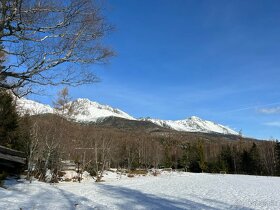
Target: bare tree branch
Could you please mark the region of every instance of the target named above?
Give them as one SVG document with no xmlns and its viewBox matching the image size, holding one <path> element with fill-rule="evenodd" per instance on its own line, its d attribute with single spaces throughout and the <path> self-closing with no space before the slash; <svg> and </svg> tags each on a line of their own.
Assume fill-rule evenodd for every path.
<svg viewBox="0 0 280 210">
<path fill-rule="evenodd" d="M 102 14 L 101 9 L 93 0 L 71 0 L 67 1 L 43 0 L 1 0 L 0 7 L 0 36 L 1 54 L 5 55 L 5 59 L 1 62 L 0 77 L 0 87 L 7 89 L 29 87 L 35 85 L 78 85 L 86 83 L 90 83 L 98 81 L 97 77 L 93 73 L 85 64 L 93 64 L 104 63 L 114 54 L 111 49 L 105 46 L 102 42 L 102 38 L 108 34 L 112 29 L 106 22 Z M 80 68 L 71 69 L 69 64 L 78 64 Z"/>
</svg>

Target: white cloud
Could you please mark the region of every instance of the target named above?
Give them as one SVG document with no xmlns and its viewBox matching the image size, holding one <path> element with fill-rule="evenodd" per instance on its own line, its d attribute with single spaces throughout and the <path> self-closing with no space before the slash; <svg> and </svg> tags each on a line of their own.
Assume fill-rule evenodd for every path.
<svg viewBox="0 0 280 210">
<path fill-rule="evenodd" d="M 274 122 L 271 122 L 263 123 L 268 126 L 280 127 L 280 121 L 272 121 Z"/>
<path fill-rule="evenodd" d="M 276 107 L 268 108 L 264 108 L 257 110 L 261 113 L 268 114 L 275 114 L 280 113 L 280 106 Z"/>
</svg>

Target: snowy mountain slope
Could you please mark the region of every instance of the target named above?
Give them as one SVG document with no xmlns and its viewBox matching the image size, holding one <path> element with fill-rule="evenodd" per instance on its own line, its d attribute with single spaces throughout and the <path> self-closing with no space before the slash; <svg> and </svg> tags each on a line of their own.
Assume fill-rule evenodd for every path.
<svg viewBox="0 0 280 210">
<path fill-rule="evenodd" d="M 71 113 L 70 118 L 76 121 L 81 122 L 95 122 L 103 118 L 110 117 L 116 117 L 123 118 L 131 120 L 135 120 L 136 119 L 126 113 L 118 109 L 113 108 L 107 105 L 102 105 L 96 102 L 91 101 L 87 99 L 82 99 L 80 98 L 76 100 L 71 102 L 70 101 Z"/>
<path fill-rule="evenodd" d="M 195 132 L 212 133 L 212 132 L 216 133 L 229 134 L 237 135 L 239 134 L 235 131 L 225 126 L 209 121 L 200 119 L 199 117 L 193 116 L 189 118 L 184 120 L 175 120 L 177 121 L 167 120 L 154 119 L 146 118 L 141 120 L 143 120 L 152 122 L 158 125 L 163 127 L 168 128 L 179 131 Z"/>
<path fill-rule="evenodd" d="M 214 133 L 229 134 L 238 135 L 237 132 L 227 127 L 210 121 L 204 120 L 194 116 L 184 120 L 174 120 L 176 121 L 168 120 L 152 119 L 148 118 L 136 119 L 128 114 L 118 109 L 111 107 L 107 105 L 103 105 L 96 102 L 91 101 L 88 99 L 82 99 L 80 98 L 75 100 L 68 103 L 68 107 L 70 107 L 71 111 L 67 117 L 74 121 L 79 122 L 88 122 L 101 123 L 105 119 L 109 117 L 115 117 L 129 120 L 138 121 L 146 121 L 151 122 L 159 126 L 179 131 L 193 132 Z M 23 98 L 17 100 L 17 108 L 21 114 L 28 113 L 31 115 L 36 115 L 50 113 L 58 113 L 52 107 L 30 100 Z"/>
<path fill-rule="evenodd" d="M 53 108 L 48 105 L 46 105 L 36 102 L 32 100 L 30 100 L 23 98 L 16 98 L 16 103 L 17 109 L 20 115 L 28 114 L 31 115 L 37 115 L 41 114 L 54 113 L 54 112 Z"/>
<path fill-rule="evenodd" d="M 71 113 L 68 117 L 73 120 L 79 122 L 96 122 L 97 120 L 101 120 L 107 117 L 116 117 L 123 118 L 131 120 L 136 120 L 126 113 L 118 109 L 113 108 L 107 105 L 102 105 L 96 102 L 91 101 L 87 99 L 78 99 L 73 101 L 72 101 L 67 104 L 71 109 Z M 24 98 L 16 99 L 17 108 L 20 114 L 24 114 L 27 113 L 31 115 L 36 115 L 50 113 L 59 113 L 52 108 L 48 105 L 46 105 L 30 100 Z"/>
</svg>

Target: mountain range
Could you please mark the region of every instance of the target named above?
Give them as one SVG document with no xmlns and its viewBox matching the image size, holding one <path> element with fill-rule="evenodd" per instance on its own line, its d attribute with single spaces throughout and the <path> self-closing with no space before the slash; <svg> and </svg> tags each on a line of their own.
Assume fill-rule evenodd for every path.
<svg viewBox="0 0 280 210">
<path fill-rule="evenodd" d="M 101 124 L 105 122 L 106 120 L 114 118 L 119 119 L 124 119 L 128 122 L 132 123 L 141 122 L 148 122 L 163 128 L 179 131 L 188 132 L 215 133 L 235 135 L 239 133 L 226 126 L 210 121 L 201 119 L 201 118 L 194 116 L 188 118 L 183 120 L 166 120 L 147 118 L 141 118 L 137 119 L 133 117 L 125 112 L 121 110 L 107 105 L 103 105 L 96 102 L 91 101 L 88 99 L 83 99 L 79 98 L 66 104 L 70 111 L 66 114 L 63 114 L 61 110 L 57 110 L 50 106 L 24 98 L 20 98 L 16 100 L 17 109 L 21 115 L 27 113 L 30 115 L 53 114 L 64 115 L 68 119 L 76 122 L 83 123 L 92 123 Z M 118 122 L 115 122 L 116 125 Z"/>
</svg>

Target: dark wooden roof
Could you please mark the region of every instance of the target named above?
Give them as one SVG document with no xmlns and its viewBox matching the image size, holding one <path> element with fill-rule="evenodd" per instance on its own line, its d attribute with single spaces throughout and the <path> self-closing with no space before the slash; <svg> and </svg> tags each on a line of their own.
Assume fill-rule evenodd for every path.
<svg viewBox="0 0 280 210">
<path fill-rule="evenodd" d="M 24 152 L 12 149 L 2 146 L 0 146 L 0 153 L 13 155 L 14 156 L 25 157 L 25 156 Z"/>
<path fill-rule="evenodd" d="M 25 154 L 23 152 L 11 149 L 6 147 L 0 146 L 0 165 L 2 164 L 9 165 L 10 162 L 12 167 L 15 164 L 22 164 L 22 165 L 26 163 L 26 161 Z"/>
</svg>

